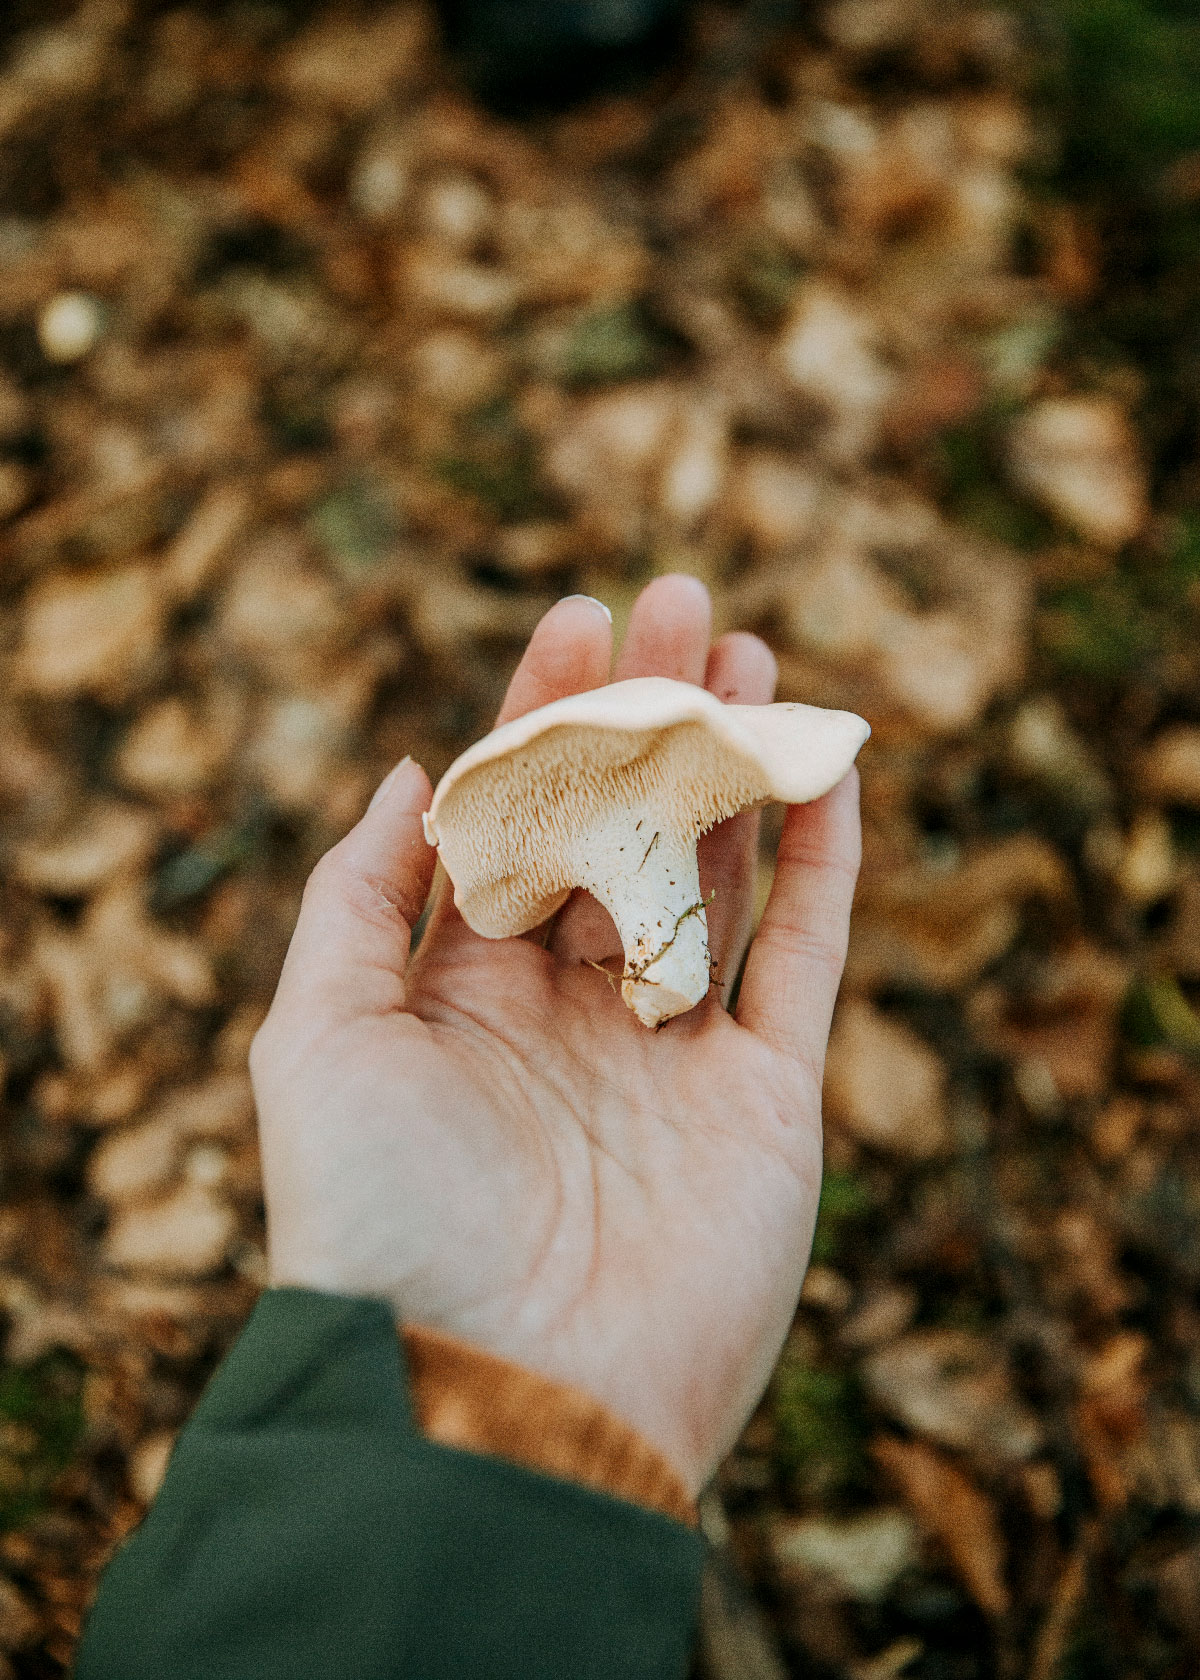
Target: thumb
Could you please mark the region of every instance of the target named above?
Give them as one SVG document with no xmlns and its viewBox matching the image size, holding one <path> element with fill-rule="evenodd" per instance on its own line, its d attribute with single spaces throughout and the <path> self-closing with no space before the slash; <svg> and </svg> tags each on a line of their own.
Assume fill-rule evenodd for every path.
<svg viewBox="0 0 1200 1680">
<path fill-rule="evenodd" d="M 306 885 L 300 913 L 281 976 L 277 1002 L 303 997 L 308 1008 L 320 997 L 324 1019 L 386 1011 L 400 1006 L 412 928 L 428 897 L 437 854 L 425 841 L 421 818 L 432 800 L 432 787 L 424 769 L 407 757 L 382 781 L 361 821 L 317 863 Z"/>
</svg>

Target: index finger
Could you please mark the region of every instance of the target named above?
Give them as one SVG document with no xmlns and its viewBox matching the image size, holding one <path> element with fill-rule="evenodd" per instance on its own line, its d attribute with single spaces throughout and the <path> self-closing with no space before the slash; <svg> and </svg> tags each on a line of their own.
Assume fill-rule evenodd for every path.
<svg viewBox="0 0 1200 1680">
<path fill-rule="evenodd" d="M 846 957 L 851 907 L 861 858 L 858 771 L 854 768 L 822 799 L 789 808 L 779 846 L 775 878 L 760 927 L 750 947 L 737 1010 L 739 1022 L 782 1053 L 806 1066 L 820 1085 L 832 1015 Z"/>
</svg>

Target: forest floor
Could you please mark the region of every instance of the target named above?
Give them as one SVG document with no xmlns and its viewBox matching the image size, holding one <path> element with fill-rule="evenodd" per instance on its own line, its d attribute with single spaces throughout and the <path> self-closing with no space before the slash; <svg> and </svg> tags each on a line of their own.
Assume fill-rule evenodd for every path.
<svg viewBox="0 0 1200 1680">
<path fill-rule="evenodd" d="M 5 1086 L 0 1222 L 0 1677 L 65 1674 L 98 1568 L 154 1495 L 176 1433 L 263 1284 L 262 1205 L 245 1052 L 269 1001 L 307 871 L 405 752 L 437 776 L 489 723 L 525 637 L 556 596 L 584 589 L 624 615 L 649 576 L 682 569 L 706 579 L 721 628 L 757 629 L 779 655 L 782 697 L 856 709 L 874 725 L 863 759 L 866 858 L 827 1078 L 828 1171 L 813 1266 L 772 1389 L 703 1504 L 713 1554 L 701 1661 L 709 1679 L 1166 1680 L 1193 1674 L 1200 1638 L 1200 335 L 1200 36 L 1171 0 L 1028 6 L 869 0 L 700 13 L 682 64 L 646 90 L 520 124 L 489 115 L 458 86 L 422 7 L 17 0 L 0 25 L 0 819 L 0 1049 Z"/>
</svg>

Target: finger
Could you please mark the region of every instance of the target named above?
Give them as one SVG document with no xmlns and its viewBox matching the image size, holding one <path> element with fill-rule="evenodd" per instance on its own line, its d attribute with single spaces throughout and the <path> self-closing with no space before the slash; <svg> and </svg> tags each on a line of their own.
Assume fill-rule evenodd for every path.
<svg viewBox="0 0 1200 1680">
<path fill-rule="evenodd" d="M 557 602 L 541 619 L 510 683 L 497 720 L 497 727 L 551 701 L 601 686 L 608 681 L 612 651 L 612 620 L 608 609 L 598 599 L 578 594 Z"/>
<path fill-rule="evenodd" d="M 430 889 L 437 854 L 424 839 L 421 816 L 429 806 L 432 791 L 428 776 L 418 764 L 405 758 L 384 780 L 361 821 L 318 862 L 306 885 L 300 913 L 281 976 L 279 995 L 321 1000 L 326 1019 L 393 1009 L 401 1004 L 412 926 L 421 913 Z"/>
<path fill-rule="evenodd" d="M 577 594 L 558 601 L 540 620 L 511 680 L 497 719 L 497 727 L 555 700 L 601 686 L 608 681 L 612 655 L 612 627 L 610 611 L 596 598 Z M 452 927 L 462 937 L 468 932 L 453 902 L 453 888 L 447 879 L 432 909 L 422 949 L 436 936 L 444 938 Z"/>
<path fill-rule="evenodd" d="M 615 672 L 616 680 L 648 676 L 665 676 L 698 684 L 703 681 L 709 649 L 712 612 L 708 591 L 699 580 L 678 573 L 657 578 L 638 594 Z M 549 946 L 563 962 L 603 962 L 621 953 L 621 944 L 609 915 L 588 893 L 577 893 L 559 915 Z"/>
<path fill-rule="evenodd" d="M 701 891 L 707 906 L 709 948 L 724 1001 L 745 950 L 753 902 L 760 812 L 746 811 L 718 825 L 698 843 Z M 705 687 L 725 703 L 747 705 L 770 703 L 774 695 L 777 668 L 773 653 L 759 638 L 741 631 L 724 635 L 712 648 L 705 675 Z"/>
<path fill-rule="evenodd" d="M 616 680 L 648 676 L 663 676 L 699 685 L 703 683 L 711 636 L 712 608 L 708 592 L 701 580 L 678 573 L 656 578 L 639 595 L 633 607 L 625 639 L 616 665 Z"/>
<path fill-rule="evenodd" d="M 749 951 L 737 1012 L 738 1021 L 779 1050 L 806 1066 L 819 1085 L 833 1009 L 845 961 L 851 907 L 861 855 L 858 772 L 853 767 L 837 786 L 818 801 L 789 808 L 779 847 L 775 878 L 761 924 Z"/>
</svg>

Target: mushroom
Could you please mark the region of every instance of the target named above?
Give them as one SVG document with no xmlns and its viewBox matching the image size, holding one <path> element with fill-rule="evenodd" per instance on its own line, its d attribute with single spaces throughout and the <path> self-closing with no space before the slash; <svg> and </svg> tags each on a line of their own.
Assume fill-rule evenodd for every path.
<svg viewBox="0 0 1200 1680">
<path fill-rule="evenodd" d="M 462 754 L 442 777 L 423 822 L 454 885 L 456 903 L 471 929 L 488 939 L 516 936 L 544 922 L 581 886 L 609 910 L 626 954 L 621 995 L 642 1024 L 653 1027 L 695 1006 L 707 993 L 711 978 L 705 909 L 698 882 L 697 836 L 738 811 L 776 799 L 796 804 L 820 797 L 846 774 L 870 730 L 855 714 L 798 704 L 725 705 L 703 689 L 662 677 L 626 680 L 553 702 L 499 728 Z"/>
</svg>

